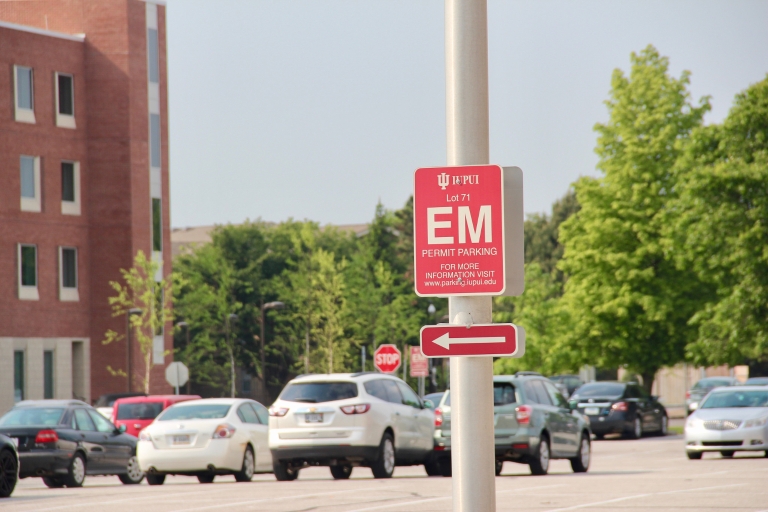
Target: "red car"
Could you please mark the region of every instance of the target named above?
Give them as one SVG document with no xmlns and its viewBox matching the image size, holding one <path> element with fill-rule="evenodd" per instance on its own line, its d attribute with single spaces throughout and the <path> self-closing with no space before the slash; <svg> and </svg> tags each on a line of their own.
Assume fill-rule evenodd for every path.
<svg viewBox="0 0 768 512">
<path fill-rule="evenodd" d="M 136 437 L 138 437 L 141 430 L 150 425 L 161 412 L 175 403 L 191 400 L 200 399 L 201 397 L 197 395 L 151 395 L 126 398 L 122 398 L 115 401 L 111 420 L 119 429 L 125 424 L 125 432 Z"/>
</svg>

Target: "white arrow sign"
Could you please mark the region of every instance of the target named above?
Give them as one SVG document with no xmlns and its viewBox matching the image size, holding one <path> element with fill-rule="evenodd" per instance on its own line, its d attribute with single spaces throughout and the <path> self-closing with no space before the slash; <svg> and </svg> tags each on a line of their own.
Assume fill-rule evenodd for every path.
<svg viewBox="0 0 768 512">
<path fill-rule="evenodd" d="M 436 339 L 432 342 L 445 349 L 448 349 L 451 344 L 455 344 L 498 343 L 504 343 L 507 339 L 504 337 L 467 337 L 451 338 L 450 333 L 446 333 Z"/>
</svg>

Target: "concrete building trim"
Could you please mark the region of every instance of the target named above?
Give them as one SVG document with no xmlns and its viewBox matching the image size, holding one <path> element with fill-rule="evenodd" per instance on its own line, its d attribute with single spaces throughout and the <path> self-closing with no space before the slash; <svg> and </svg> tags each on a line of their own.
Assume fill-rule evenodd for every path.
<svg viewBox="0 0 768 512">
<path fill-rule="evenodd" d="M 85 42 L 85 34 L 68 34 L 22 25 L 1 21 L 0 22 L 0 28 L 4 28 L 26 32 L 34 34 L 57 38 L 62 39 L 79 42 Z"/>
</svg>

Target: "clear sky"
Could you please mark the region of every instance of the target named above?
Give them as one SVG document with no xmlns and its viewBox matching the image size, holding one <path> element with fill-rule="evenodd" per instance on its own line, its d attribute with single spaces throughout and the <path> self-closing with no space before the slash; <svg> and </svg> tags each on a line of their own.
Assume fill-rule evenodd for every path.
<svg viewBox="0 0 768 512">
<path fill-rule="evenodd" d="M 417 167 L 445 165 L 445 118 L 444 9 L 442 0 L 168 0 L 167 16 L 170 102 L 171 224 L 176 227 L 243 222 L 246 218 L 267 220 L 308 219 L 323 223 L 348 224 L 369 222 L 379 199 L 389 209 L 400 208 L 412 192 L 412 173 Z M 690 91 L 695 100 L 710 94 L 714 108 L 705 121 L 718 123 L 725 117 L 735 94 L 768 74 L 768 0 L 489 0 L 490 107 L 491 163 L 521 166 L 525 175 L 525 212 L 545 212 L 580 175 L 597 175 L 594 124 L 608 119 L 605 106 L 613 68 L 629 68 L 629 54 L 652 44 L 669 59 L 675 77 L 684 69 L 692 72 Z"/>
</svg>

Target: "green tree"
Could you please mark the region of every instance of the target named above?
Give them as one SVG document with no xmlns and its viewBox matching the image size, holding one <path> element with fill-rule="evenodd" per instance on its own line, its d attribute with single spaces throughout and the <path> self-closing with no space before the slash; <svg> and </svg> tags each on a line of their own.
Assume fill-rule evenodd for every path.
<svg viewBox="0 0 768 512">
<path fill-rule="evenodd" d="M 565 247 L 564 256 L 558 267 L 568 275 L 564 297 L 572 320 L 571 343 L 582 362 L 604 367 L 624 366 L 642 376 L 645 388 L 649 390 L 659 367 L 676 364 L 684 358 L 684 348 L 695 334 L 687 322 L 699 308 L 701 285 L 691 270 L 678 268 L 665 253 L 661 238 L 665 209 L 676 192 L 677 180 L 673 168 L 681 151 L 680 147 L 710 108 L 707 97 L 702 99 L 698 107 L 692 104 L 687 89 L 690 74 L 684 71 L 678 80 L 668 74 L 668 60 L 650 46 L 638 54 L 632 54 L 630 75 L 626 76 L 619 70 L 614 70 L 608 107 L 609 122 L 594 126 L 599 135 L 597 149 L 602 178 L 582 178 L 574 185 L 581 210 L 561 225 L 560 238 Z"/>
<path fill-rule="evenodd" d="M 569 189 L 567 193 L 552 205 L 552 215 L 542 214 L 532 214 L 525 220 L 524 233 L 525 263 L 537 262 L 545 273 L 553 273 L 560 282 L 564 281 L 564 274 L 557 268 L 557 264 L 562 257 L 564 248 L 559 238 L 559 228 L 562 223 L 579 210 L 579 204 L 574 190 Z"/>
<path fill-rule="evenodd" d="M 711 294 L 707 295 L 707 303 L 696 313 L 691 322 L 698 330 L 698 337 L 688 348 L 690 357 L 698 364 L 742 364 L 747 360 L 765 361 L 768 357 L 768 238 L 768 77 L 736 96 L 734 105 L 723 124 L 696 129 L 678 168 L 681 192 L 669 209 L 667 228 L 670 254 L 674 254 L 679 268 L 692 268 L 703 281 L 711 286 Z"/>
<path fill-rule="evenodd" d="M 110 281 L 110 285 L 117 294 L 107 299 L 115 317 L 128 315 L 132 338 L 138 345 L 143 356 L 144 372 L 140 386 L 147 395 L 150 391 L 153 348 L 155 336 L 162 335 L 164 327 L 172 320 L 172 288 L 170 276 L 157 281 L 156 276 L 161 268 L 161 264 L 148 257 L 140 249 L 134 258 L 134 265 L 129 269 L 119 269 L 124 282 Z M 111 329 L 106 332 L 103 344 L 108 344 L 126 338 Z M 129 375 L 124 371 L 107 368 L 114 374 L 126 375 L 129 379 L 135 378 L 135 374 Z M 129 314 L 131 310 L 140 310 L 139 314 Z"/>
</svg>

